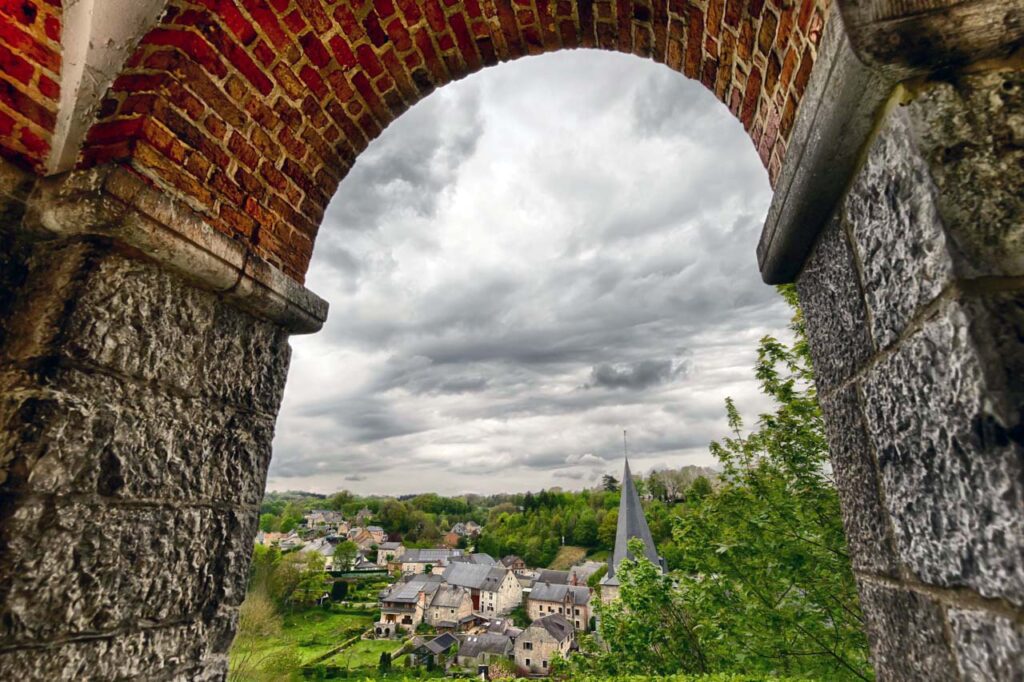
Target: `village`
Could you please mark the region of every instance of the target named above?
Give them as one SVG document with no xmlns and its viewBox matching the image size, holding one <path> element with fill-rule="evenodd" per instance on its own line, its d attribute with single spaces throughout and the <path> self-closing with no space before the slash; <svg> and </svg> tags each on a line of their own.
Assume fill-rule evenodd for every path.
<svg viewBox="0 0 1024 682">
<path fill-rule="evenodd" d="M 583 561 L 564 570 L 528 566 L 524 560 L 514 554 L 498 558 L 473 550 L 483 527 L 472 521 L 455 523 L 436 548 L 408 547 L 375 524 L 371 510 L 363 508 L 350 521 L 337 511 L 316 509 L 307 513 L 302 524 L 287 533 L 258 533 L 257 542 L 286 552 L 317 553 L 323 557 L 324 569 L 337 581 L 355 583 L 376 578 L 385 581 L 374 606 L 379 612 L 371 629 L 361 634 L 362 639 L 395 641 L 394 653 L 382 654 L 382 666 L 403 657 L 407 666 L 489 680 L 507 676 L 548 677 L 555 662 L 578 650 L 580 633 L 597 633 L 596 601 L 614 601 L 619 586 L 614 571 L 630 555 L 626 543 L 635 538 L 643 543 L 646 557 L 665 571 L 664 562 L 658 556 L 627 461 L 622 482 L 614 549 L 608 562 Z M 331 599 L 331 593 L 323 593 L 322 602 Z"/>
</svg>

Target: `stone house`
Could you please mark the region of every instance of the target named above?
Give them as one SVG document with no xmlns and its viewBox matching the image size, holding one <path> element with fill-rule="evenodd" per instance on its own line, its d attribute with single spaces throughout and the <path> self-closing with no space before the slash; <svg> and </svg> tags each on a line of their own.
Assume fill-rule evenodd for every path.
<svg viewBox="0 0 1024 682">
<path fill-rule="evenodd" d="M 441 544 L 448 548 L 452 548 L 457 547 L 460 540 L 460 535 L 454 532 L 450 531 L 441 537 Z"/>
<path fill-rule="evenodd" d="M 377 637 L 392 637 L 402 632 L 414 632 L 417 626 L 423 622 L 428 605 L 441 586 L 440 576 L 419 574 L 399 581 L 380 599 L 381 615 L 374 628 Z"/>
<path fill-rule="evenodd" d="M 589 629 L 591 591 L 588 587 L 582 586 L 542 583 L 534 583 L 527 599 L 527 614 L 532 619 L 536 619 L 552 614 L 562 615 L 573 624 L 576 630 L 585 631 Z"/>
<path fill-rule="evenodd" d="M 357 545 L 360 550 L 369 550 L 374 544 L 378 544 L 371 533 L 366 528 L 356 527 L 349 530 L 348 539 Z"/>
<path fill-rule="evenodd" d="M 494 661 L 500 659 L 507 660 L 511 658 L 514 650 L 513 638 L 505 634 L 485 633 L 483 634 L 461 635 L 459 648 L 456 658 L 456 664 L 460 667 L 475 670 L 480 666 L 490 665 Z"/>
<path fill-rule="evenodd" d="M 497 615 L 507 613 L 522 602 L 522 593 L 518 581 L 512 572 L 500 565 L 489 566 L 462 562 L 450 564 L 443 574 L 444 581 L 451 585 L 458 585 L 471 590 L 474 611 L 484 615 Z"/>
<path fill-rule="evenodd" d="M 442 583 L 440 587 L 435 591 L 427 607 L 423 621 L 437 629 L 455 631 L 461 629 L 465 624 L 473 621 L 473 603 L 470 590 L 466 588 Z"/>
<path fill-rule="evenodd" d="M 403 574 L 415 574 L 428 572 L 428 568 L 433 572 L 439 574 L 448 566 L 450 558 L 454 556 L 462 556 L 464 552 L 458 549 L 432 548 L 430 549 L 406 549 L 396 563 Z"/>
<path fill-rule="evenodd" d="M 405 551 L 405 547 L 399 542 L 384 542 L 379 544 L 377 553 L 376 562 L 379 567 L 386 567 L 391 563 L 395 561 L 401 557 Z"/>
<path fill-rule="evenodd" d="M 567 657 L 575 640 L 574 626 L 562 615 L 555 613 L 536 620 L 516 638 L 514 646 L 514 658 L 516 666 L 523 675 L 547 675 L 550 671 L 551 662 L 556 655 Z"/>
<path fill-rule="evenodd" d="M 520 557 L 516 555 L 507 555 L 500 560 L 501 564 L 513 571 L 516 575 L 520 575 L 528 570 L 528 568 L 524 560 Z"/>
<path fill-rule="evenodd" d="M 357 512 L 355 520 L 357 525 L 363 525 L 372 518 L 373 514 L 371 510 L 364 506 L 364 507 Z"/>
<path fill-rule="evenodd" d="M 366 531 L 371 535 L 375 544 L 379 545 L 386 541 L 386 534 L 383 528 L 379 526 L 371 525 L 366 527 Z"/>
</svg>

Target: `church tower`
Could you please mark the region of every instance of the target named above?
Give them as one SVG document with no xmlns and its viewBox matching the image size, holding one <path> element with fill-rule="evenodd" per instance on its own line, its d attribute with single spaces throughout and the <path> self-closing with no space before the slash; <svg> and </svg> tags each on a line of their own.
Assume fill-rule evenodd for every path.
<svg viewBox="0 0 1024 682">
<path fill-rule="evenodd" d="M 611 601 L 617 597 L 619 584 L 616 573 L 623 560 L 635 558 L 628 548 L 629 539 L 638 538 L 643 544 L 645 557 L 666 572 L 666 565 L 663 559 L 657 555 L 655 544 L 651 535 L 631 472 L 627 457 L 625 464 L 621 487 L 621 494 L 615 543 L 607 573 L 601 582 L 602 601 Z"/>
</svg>

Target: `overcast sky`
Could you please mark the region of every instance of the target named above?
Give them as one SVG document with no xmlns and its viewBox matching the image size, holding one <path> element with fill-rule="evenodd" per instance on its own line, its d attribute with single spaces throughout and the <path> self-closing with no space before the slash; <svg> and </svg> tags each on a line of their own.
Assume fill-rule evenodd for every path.
<svg viewBox="0 0 1024 682">
<path fill-rule="evenodd" d="M 334 198 L 318 237 L 307 286 L 330 302 L 330 317 L 319 335 L 292 338 L 292 364 L 278 424 L 268 488 L 330 492 L 344 488 L 360 493 L 493 492 L 590 485 L 605 472 L 621 472 L 622 428 L 628 429 L 634 470 L 712 463 L 707 444 L 727 432 L 722 401 L 731 395 L 749 418 L 765 407 L 752 376 L 757 340 L 766 333 L 783 334 L 789 313 L 774 289 L 760 283 L 754 250 L 771 195 L 766 174 L 741 126 L 702 86 L 652 62 L 614 53 L 574 51 L 524 59 L 479 73 L 435 92 L 397 120 L 362 155 Z"/>
</svg>

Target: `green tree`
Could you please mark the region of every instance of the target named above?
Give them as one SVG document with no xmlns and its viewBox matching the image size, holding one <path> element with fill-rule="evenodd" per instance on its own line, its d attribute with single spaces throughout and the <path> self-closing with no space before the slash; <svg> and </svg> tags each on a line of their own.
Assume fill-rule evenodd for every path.
<svg viewBox="0 0 1024 682">
<path fill-rule="evenodd" d="M 607 513 L 604 517 L 599 527 L 597 536 L 599 545 L 605 549 L 613 549 L 617 528 L 617 513 Z"/>
<path fill-rule="evenodd" d="M 759 416 L 755 430 L 746 433 L 741 413 L 731 399 L 725 402 L 730 436 L 710 445 L 724 472 L 715 485 L 697 478 L 686 490 L 684 503 L 674 508 L 673 545 L 663 545 L 676 571 L 667 577 L 645 559 L 624 562 L 615 573 L 621 584 L 618 602 L 597 607 L 601 616 L 600 633 L 607 650 L 584 639 L 581 646 L 595 651 L 590 658 L 574 657 L 573 665 L 601 674 L 702 672 L 786 675 L 834 680 L 872 679 L 856 588 L 845 544 L 837 492 L 829 473 L 827 445 L 801 316 L 791 286 L 781 291 L 794 308 L 792 345 L 768 336 L 760 341 L 755 373 L 763 393 L 773 402 L 772 411 Z M 678 651 L 675 660 L 663 652 Z"/>
<path fill-rule="evenodd" d="M 358 546 L 352 541 L 346 540 L 341 542 L 334 548 L 333 557 L 333 565 L 335 570 L 344 571 L 349 570 L 355 562 L 358 552 Z"/>
</svg>

